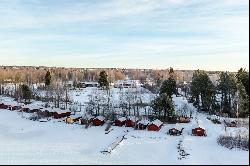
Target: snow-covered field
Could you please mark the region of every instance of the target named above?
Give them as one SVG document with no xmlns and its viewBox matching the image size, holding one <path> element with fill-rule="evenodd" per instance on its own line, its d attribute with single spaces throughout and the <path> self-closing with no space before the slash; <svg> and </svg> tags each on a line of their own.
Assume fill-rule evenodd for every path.
<svg viewBox="0 0 250 166">
<path fill-rule="evenodd" d="M 208 137 L 196 137 L 189 135 L 192 124 L 180 124 L 176 127 L 184 127 L 183 136 L 170 136 L 165 133 L 176 124 L 167 124 L 158 132 L 140 131 L 136 131 L 130 128 L 120 127 L 112 127 L 113 129 L 109 134 L 105 134 L 105 126 L 99 127 L 91 127 L 87 129 L 82 126 L 75 124 L 71 125 L 60 122 L 49 121 L 44 123 L 35 121 L 31 121 L 23 118 L 15 111 L 4 110 L 0 110 L 0 164 L 249 164 L 249 152 L 240 150 L 230 150 L 216 144 L 216 139 L 223 130 L 223 126 L 213 124 L 202 114 L 197 114 L 197 116 L 203 123 L 207 130 Z M 104 154 L 100 151 L 107 149 L 111 143 L 115 141 L 117 137 L 125 135 L 128 129 L 129 131 L 124 140 L 109 154 Z M 179 141 L 183 141 L 182 146 L 186 152 L 190 154 L 185 159 L 179 160 L 179 153 L 177 148 Z"/>
<path fill-rule="evenodd" d="M 230 150 L 217 144 L 217 139 L 219 135 L 224 133 L 224 126 L 212 123 L 205 114 L 197 113 L 195 108 L 182 97 L 174 97 L 173 98 L 176 110 L 183 108 L 183 105 L 187 104 L 189 110 L 192 110 L 194 119 L 188 124 L 165 124 L 159 132 L 140 131 L 129 128 L 112 126 L 112 130 L 109 134 L 105 134 L 106 125 L 99 127 L 91 127 L 87 129 L 83 126 L 76 124 L 68 124 L 54 120 L 45 122 L 32 121 L 21 117 L 21 113 L 15 111 L 3 110 L 0 109 L 0 164 L 148 164 L 229 164 L 249 164 L 249 152 L 237 149 Z M 84 105 L 81 111 L 82 116 L 85 112 L 85 108 L 91 94 L 95 93 L 95 88 L 87 88 L 83 90 L 70 91 L 69 93 L 74 102 Z M 200 137 L 190 136 L 196 117 L 205 128 L 207 133 L 207 137 Z M 104 154 L 100 152 L 110 148 L 113 142 L 125 135 L 125 139 L 109 154 Z M 182 136 L 170 136 L 166 134 L 173 127 L 180 129 L 184 128 Z M 141 98 L 144 102 L 149 103 L 155 95 L 141 91 Z M 120 89 L 111 89 L 111 93 L 115 104 L 119 102 Z M 178 151 L 178 146 L 188 154 L 186 158 L 180 159 L 180 151 Z M 0 96 L 0 101 L 14 102 L 12 98 Z M 36 101 L 32 104 L 42 105 L 42 103 Z M 234 130 L 228 128 L 227 132 Z M 144 109 L 139 112 L 144 113 Z"/>
</svg>

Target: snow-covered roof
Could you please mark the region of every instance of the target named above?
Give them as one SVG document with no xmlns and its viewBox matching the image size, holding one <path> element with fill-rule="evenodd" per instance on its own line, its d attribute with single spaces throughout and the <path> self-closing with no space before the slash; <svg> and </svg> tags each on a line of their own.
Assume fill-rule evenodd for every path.
<svg viewBox="0 0 250 166">
<path fill-rule="evenodd" d="M 54 108 L 53 111 L 58 113 L 58 114 L 71 112 L 71 111 L 67 109 L 65 110 L 63 110 L 59 108 Z"/>
<path fill-rule="evenodd" d="M 59 113 L 57 114 L 72 112 L 70 110 L 66 109 L 67 110 L 62 110 L 59 108 L 53 108 L 47 107 L 49 108 L 42 108 L 41 111 L 45 112 L 43 111 L 47 111 L 52 113 L 56 113 L 54 112 Z"/>
<path fill-rule="evenodd" d="M 160 126 L 164 123 L 157 119 L 155 120 L 150 124 L 153 124 L 159 127 Z"/>
<path fill-rule="evenodd" d="M 113 83 L 117 85 L 118 83 L 118 85 L 123 84 L 134 85 L 138 85 L 136 86 L 141 85 L 140 80 L 118 80 L 115 82 Z"/>
<path fill-rule="evenodd" d="M 230 118 L 226 118 L 224 119 L 226 123 L 230 123 L 235 122 L 235 120 Z"/>
<path fill-rule="evenodd" d="M 177 123 L 173 128 L 177 129 L 177 130 L 181 131 L 181 130 L 183 127 Z"/>
<path fill-rule="evenodd" d="M 48 120 L 44 118 L 40 119 L 39 118 L 39 122 L 47 122 Z"/>
<path fill-rule="evenodd" d="M 42 108 L 37 105 L 31 104 L 28 105 L 24 105 L 23 108 L 27 108 L 32 110 L 34 109 L 38 109 Z"/>
<path fill-rule="evenodd" d="M 70 118 L 74 119 L 81 118 L 83 116 L 79 114 L 75 114 L 77 115 L 71 115 Z"/>
<path fill-rule="evenodd" d="M 95 117 L 90 114 L 85 114 L 84 117 L 86 119 L 90 119 Z"/>
<path fill-rule="evenodd" d="M 222 119 L 218 116 L 216 115 L 211 115 L 210 118 L 213 119 L 220 119 L 218 120 Z"/>
<path fill-rule="evenodd" d="M 99 83 L 97 82 L 83 82 L 81 83 L 89 84 L 93 84 L 97 85 Z"/>
<path fill-rule="evenodd" d="M 122 122 L 123 122 L 127 120 L 127 118 L 123 117 L 117 119 Z"/>
<path fill-rule="evenodd" d="M 141 119 L 138 123 L 140 124 L 147 125 L 151 122 L 145 119 L 144 119 L 142 121 Z"/>
<path fill-rule="evenodd" d="M 22 105 L 14 101 L 10 102 L 12 101 L 5 101 L 1 103 L 5 104 L 4 105 L 16 106 L 20 106 Z"/>
<path fill-rule="evenodd" d="M 106 118 L 102 116 L 98 116 L 93 119 L 98 119 L 102 121 L 106 120 L 104 119 Z"/>
<path fill-rule="evenodd" d="M 72 111 L 65 109 L 67 110 L 62 110 L 57 113 L 68 113 Z"/>
<path fill-rule="evenodd" d="M 136 122 L 137 118 L 134 116 L 128 116 L 127 119 L 132 120 L 130 121 Z"/>
<path fill-rule="evenodd" d="M 54 112 L 56 111 L 51 108 L 42 108 L 41 111 L 43 112 L 47 111 L 50 112 Z"/>
</svg>

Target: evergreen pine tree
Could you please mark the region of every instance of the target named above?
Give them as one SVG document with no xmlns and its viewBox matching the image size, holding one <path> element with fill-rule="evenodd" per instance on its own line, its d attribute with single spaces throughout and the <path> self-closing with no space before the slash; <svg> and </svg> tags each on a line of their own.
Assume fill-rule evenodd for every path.
<svg viewBox="0 0 250 166">
<path fill-rule="evenodd" d="M 155 115 L 159 118 L 162 118 L 166 120 L 170 120 L 175 117 L 174 105 L 172 100 L 169 96 L 168 94 L 164 93 L 162 94 L 160 94 L 154 101 L 153 99 L 152 106 L 153 110 Z"/>
<path fill-rule="evenodd" d="M 49 71 L 48 70 L 45 76 L 45 86 L 47 86 L 51 85 L 51 75 Z"/>
<path fill-rule="evenodd" d="M 32 93 L 28 85 L 22 85 L 21 88 L 22 94 L 22 98 L 25 99 L 25 104 L 28 99 L 30 101 Z"/>
<path fill-rule="evenodd" d="M 194 105 L 200 110 L 202 109 L 202 110 L 211 112 L 212 107 L 215 103 L 215 87 L 209 77 L 205 71 L 197 70 L 193 75 L 192 81 L 190 89 L 191 89 L 192 100 L 194 101 Z"/>
<path fill-rule="evenodd" d="M 173 68 L 170 68 L 169 74 L 169 78 L 167 80 L 163 81 L 163 82 L 160 88 L 160 94 L 166 93 L 169 97 L 172 97 L 173 94 L 176 94 L 176 76 L 174 72 Z"/>
<path fill-rule="evenodd" d="M 100 73 L 98 82 L 101 88 L 109 89 L 109 85 L 108 76 L 105 71 L 101 71 Z"/>
<path fill-rule="evenodd" d="M 236 76 L 238 84 L 239 83 L 241 82 L 244 87 L 247 94 L 249 97 L 249 71 L 248 73 L 245 69 L 241 68 L 237 73 Z"/>
<path fill-rule="evenodd" d="M 218 90 L 221 95 L 221 109 L 222 113 L 226 113 L 230 116 L 234 116 L 232 115 L 236 112 L 235 111 L 233 107 L 233 100 L 236 94 L 237 88 L 237 83 L 234 75 L 227 72 L 222 72 L 220 75 L 219 83 L 217 87 Z"/>
<path fill-rule="evenodd" d="M 164 81 L 162 84 L 161 88 L 160 89 L 160 94 L 166 93 L 170 98 L 174 93 L 175 95 L 176 89 L 176 81 L 174 79 L 170 78 L 169 79 Z"/>
<path fill-rule="evenodd" d="M 249 97 L 246 92 L 244 85 L 241 82 L 237 84 L 238 94 L 238 99 L 237 103 L 238 101 L 237 106 L 238 104 L 237 111 L 237 117 L 243 118 L 247 118 L 245 117 L 249 116 Z"/>
</svg>

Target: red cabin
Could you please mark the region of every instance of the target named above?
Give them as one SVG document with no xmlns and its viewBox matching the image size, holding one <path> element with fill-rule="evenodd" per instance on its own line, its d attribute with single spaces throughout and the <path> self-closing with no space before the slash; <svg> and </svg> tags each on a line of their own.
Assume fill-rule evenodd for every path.
<svg viewBox="0 0 250 166">
<path fill-rule="evenodd" d="M 86 114 L 81 118 L 79 120 L 79 124 L 81 125 L 88 124 L 88 123 L 93 121 L 94 118 L 95 117 L 90 114 Z"/>
<path fill-rule="evenodd" d="M 54 112 L 53 116 L 55 119 L 59 119 L 67 117 L 71 115 L 71 112 L 66 110 L 56 109 L 55 110 L 55 114 Z"/>
<path fill-rule="evenodd" d="M 53 118 L 58 119 L 62 118 L 62 115 L 56 112 L 55 112 L 53 116 Z"/>
<path fill-rule="evenodd" d="M 18 110 L 22 108 L 21 106 L 13 105 L 15 106 L 11 106 L 11 110 Z"/>
<path fill-rule="evenodd" d="M 32 109 L 31 111 L 32 113 L 37 112 L 41 109 Z"/>
<path fill-rule="evenodd" d="M 43 109 L 38 107 L 39 106 L 33 105 L 26 105 L 22 107 L 21 111 L 23 112 L 32 113 L 37 112 L 41 109 Z"/>
<path fill-rule="evenodd" d="M 125 123 L 127 119 L 124 117 L 117 119 L 114 121 L 114 125 L 117 126 L 121 126 L 125 125 Z"/>
<path fill-rule="evenodd" d="M 0 105 L 0 109 L 8 109 L 8 106 L 2 103 Z"/>
<path fill-rule="evenodd" d="M 139 121 L 136 126 L 137 129 L 141 130 L 145 130 L 147 128 L 150 123 L 148 120 L 144 119 L 140 121 Z"/>
<path fill-rule="evenodd" d="M 192 129 L 192 134 L 196 136 L 206 136 L 206 132 L 205 129 L 204 129 L 200 127 Z"/>
<path fill-rule="evenodd" d="M 160 120 L 156 120 L 154 121 L 150 124 L 148 126 L 148 130 L 151 131 L 159 131 L 163 125 L 163 121 L 162 123 Z"/>
<path fill-rule="evenodd" d="M 104 123 L 105 118 L 102 116 L 97 116 L 97 117 L 92 119 L 92 122 L 94 126 L 102 126 Z"/>
<path fill-rule="evenodd" d="M 125 122 L 125 127 L 134 127 L 136 125 L 136 121 L 135 117 L 129 117 Z"/>
<path fill-rule="evenodd" d="M 55 113 L 53 117 L 56 119 L 59 119 L 67 117 L 71 115 L 71 112 L 60 113 L 56 112 Z"/>
<path fill-rule="evenodd" d="M 30 112 L 30 109 L 26 107 L 23 107 L 21 110 L 21 112 Z"/>
</svg>

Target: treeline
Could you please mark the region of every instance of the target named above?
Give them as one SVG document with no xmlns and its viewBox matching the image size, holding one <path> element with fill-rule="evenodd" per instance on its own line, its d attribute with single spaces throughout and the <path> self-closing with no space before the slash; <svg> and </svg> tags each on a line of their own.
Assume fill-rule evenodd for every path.
<svg viewBox="0 0 250 166">
<path fill-rule="evenodd" d="M 99 77 L 99 73 L 104 70 L 108 74 L 108 78 L 109 82 L 113 82 L 117 80 L 122 80 L 127 77 L 134 80 L 141 80 L 142 83 L 144 83 L 148 80 L 154 81 L 159 83 L 169 77 L 169 69 L 160 70 L 152 69 L 123 69 L 115 68 L 99 69 L 77 68 L 50 67 L 18 67 L 4 66 L 0 66 L 0 82 L 22 82 L 28 84 L 36 83 L 40 83 L 44 82 L 44 76 L 48 70 L 50 72 L 53 80 L 58 81 L 75 81 L 73 80 L 80 81 L 97 81 Z M 176 82 L 191 81 L 192 77 L 194 71 L 190 70 L 176 70 L 175 72 L 177 76 Z M 209 72 L 210 75 L 213 75 L 219 72 Z"/>
<path fill-rule="evenodd" d="M 205 71 L 197 70 L 194 74 L 190 86 L 190 90 L 189 92 L 190 96 L 190 100 L 199 110 L 211 113 L 212 114 L 218 114 L 222 115 L 222 114 L 226 115 L 230 117 L 245 117 L 249 116 L 249 72 L 242 68 L 235 74 L 227 72 L 220 72 L 219 78 L 215 84 L 213 84 L 208 75 Z"/>
<path fill-rule="evenodd" d="M 79 69 L 57 68 L 51 68 L 29 67 L 11 68 L 9 67 L 4 67 L 0 68 L 0 81 L 3 82 L 14 82 L 18 83 L 22 82 L 28 84 L 43 83 L 44 81 L 44 77 L 47 71 L 50 71 L 53 80 L 51 81 L 60 81 L 62 82 L 67 81 L 71 81 L 75 80 L 80 81 L 94 81 L 98 80 L 98 77 L 101 70 L 83 69 Z M 110 81 L 112 81 L 125 78 L 125 75 L 123 71 L 115 70 L 108 70 L 110 77 L 109 76 Z"/>
<path fill-rule="evenodd" d="M 242 68 L 236 73 L 225 72 L 213 73 L 218 75 L 218 79 L 212 80 L 209 72 L 200 70 L 194 71 L 190 82 L 183 83 L 187 80 L 180 83 L 177 82 L 180 78 L 179 73 L 171 68 L 165 71 L 168 73 L 160 74 L 154 71 L 125 70 L 113 69 L 107 70 L 96 69 L 87 71 L 75 69 L 55 68 L 49 70 L 40 68 L 37 69 L 23 68 L 23 72 L 19 69 L 13 69 L 1 68 L 0 77 L 2 81 L 0 84 L 0 94 L 3 94 L 3 80 L 10 78 L 15 80 L 15 92 L 11 95 L 17 99 L 24 99 L 26 103 L 29 99 L 42 100 L 48 103 L 53 102 L 55 107 L 60 107 L 60 103 L 64 102 L 65 107 L 68 108 L 68 103 L 72 103 L 73 101 L 68 94 L 67 81 L 70 80 L 78 79 L 77 72 L 79 75 L 79 80 L 93 80 L 98 81 L 104 93 L 97 92 L 92 94 L 92 97 L 88 106 L 88 110 L 95 110 L 95 114 L 99 114 L 102 106 L 106 106 L 101 109 L 114 113 L 112 104 L 112 94 L 109 93 L 109 85 L 112 81 L 112 79 L 122 79 L 126 76 L 128 76 L 132 79 L 137 79 L 142 73 L 149 74 L 151 79 L 156 83 L 153 87 L 153 91 L 157 96 L 149 103 L 143 103 L 141 99 L 141 92 L 135 91 L 129 91 L 120 95 L 120 108 L 126 113 L 131 113 L 131 110 L 134 110 L 134 115 L 138 114 L 139 109 L 145 109 L 145 113 L 150 109 L 153 115 L 161 119 L 171 121 L 176 118 L 175 112 L 176 112 L 173 101 L 173 94 L 180 95 L 178 89 L 180 87 L 185 97 L 200 111 L 207 112 L 211 114 L 226 115 L 230 117 L 245 117 L 249 116 L 249 72 Z M 41 90 L 46 94 L 42 98 L 30 87 L 35 79 L 39 83 L 45 83 Z M 152 85 L 146 88 L 152 90 Z M 117 76 L 112 76 L 115 72 Z"/>
<path fill-rule="evenodd" d="M 249 117 L 249 72 L 242 68 L 236 73 L 222 72 L 219 74 L 219 78 L 214 83 L 210 78 L 207 72 L 202 70 L 198 70 L 194 72 L 191 83 L 185 84 L 181 84 L 177 86 L 176 79 L 176 75 L 172 68 L 171 68 L 169 72 L 169 78 L 161 83 L 161 85 L 159 88 L 157 97 L 152 102 L 151 106 L 153 110 L 154 115 L 162 119 L 169 121 L 174 121 L 177 117 L 176 113 L 181 112 L 182 116 L 187 116 L 187 112 L 191 113 L 185 104 L 181 110 L 175 110 L 174 104 L 172 98 L 173 94 L 180 95 L 177 88 L 181 88 L 183 93 L 181 95 L 185 97 L 200 111 L 206 112 L 210 114 L 214 114 L 222 116 L 226 116 L 234 118 L 236 117 L 243 118 Z"/>
</svg>

